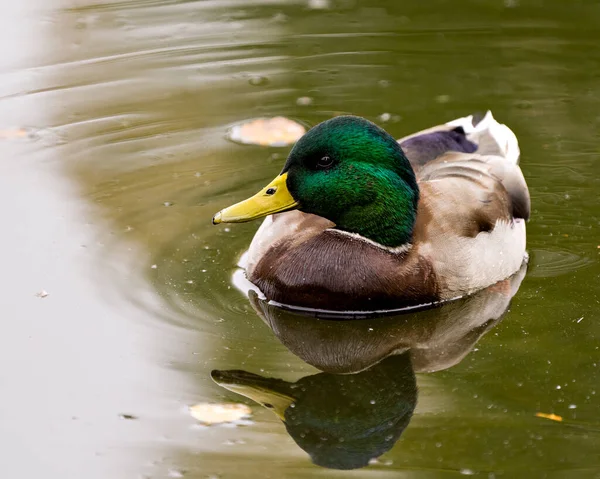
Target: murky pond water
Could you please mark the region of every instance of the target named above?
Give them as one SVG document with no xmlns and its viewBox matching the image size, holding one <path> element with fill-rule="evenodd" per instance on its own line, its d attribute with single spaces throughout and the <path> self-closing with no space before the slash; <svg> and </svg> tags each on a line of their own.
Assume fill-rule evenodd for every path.
<svg viewBox="0 0 600 479">
<path fill-rule="evenodd" d="M 95 3 L 85 0 L 29 0 L 3 4 L 0 20 L 0 195 L 3 221 L 0 306 L 4 331 L 0 340 L 2 478 L 125 477 L 444 477 L 451 476 L 600 478 L 600 264 L 600 177 L 597 170 L 600 151 L 600 5 L 593 1 L 473 0 L 459 4 L 442 1 L 136 1 Z M 422 314 L 348 323 L 316 320 L 274 310 L 238 292 L 230 279 L 258 224 L 213 228 L 210 217 L 221 208 L 254 193 L 278 173 L 289 148 L 238 145 L 225 139 L 230 126 L 246 119 L 284 115 L 308 126 L 345 111 L 380 122 L 395 137 L 488 108 L 518 134 L 522 152 L 521 165 L 531 190 L 533 213 L 528 228 L 529 267 L 527 273 L 469 300 Z M 252 420 L 236 427 L 201 427 L 186 408 L 199 402 L 242 402 L 253 408 Z"/>
</svg>

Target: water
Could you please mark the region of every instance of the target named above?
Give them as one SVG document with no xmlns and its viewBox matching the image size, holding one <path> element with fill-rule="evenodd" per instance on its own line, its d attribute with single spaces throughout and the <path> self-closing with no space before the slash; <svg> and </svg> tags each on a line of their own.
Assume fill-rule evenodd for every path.
<svg viewBox="0 0 600 479">
<path fill-rule="evenodd" d="M 598 282 L 600 275 L 600 182 L 597 169 L 600 122 L 600 7 L 597 3 L 523 0 L 448 2 L 320 1 L 140 1 L 92 3 L 86 0 L 30 0 L 3 4 L 0 19 L 0 196 L 3 222 L 0 308 L 4 331 L 0 340 L 2 476 L 20 478 L 69 477 L 411 477 L 600 477 L 600 341 Z M 396 137 L 488 107 L 518 134 L 522 152 L 522 167 L 532 195 L 532 219 L 528 226 L 529 269 L 505 315 L 500 314 L 513 291 L 506 286 L 492 292 L 494 309 L 467 303 L 467 323 L 442 312 L 349 325 L 261 312 L 231 284 L 231 274 L 258 224 L 211 226 L 214 212 L 257 191 L 278 173 L 289 149 L 237 145 L 225 139 L 230 125 L 254 117 L 285 115 L 309 126 L 344 111 L 377 121 Z M 365 468 L 342 472 L 314 465 L 293 432 L 303 428 L 313 447 L 327 441 L 305 429 L 307 419 L 324 428 L 337 417 L 344 438 L 370 430 L 371 446 L 384 455 Z M 247 378 L 269 385 L 304 385 L 304 401 L 285 426 L 274 412 L 214 382 Z M 254 408 L 251 424 L 235 427 L 202 427 L 188 414 L 187 405 L 204 402 L 240 401 Z M 372 417 L 397 418 L 396 427 L 373 435 Z M 379 346 L 364 341 L 371 334 Z"/>
</svg>

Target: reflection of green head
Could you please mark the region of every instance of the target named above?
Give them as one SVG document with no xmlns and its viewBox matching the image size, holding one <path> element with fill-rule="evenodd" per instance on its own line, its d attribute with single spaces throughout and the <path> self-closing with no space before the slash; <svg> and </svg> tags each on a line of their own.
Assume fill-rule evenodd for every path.
<svg viewBox="0 0 600 479">
<path fill-rule="evenodd" d="M 410 240 L 415 219 L 419 192 L 414 172 L 397 141 L 380 127 L 362 118 L 351 116 L 341 116 L 326 121 L 313 128 L 300 139 L 291 151 L 282 173 L 287 173 L 287 188 L 299 205 L 300 210 L 327 218 L 336 224 L 337 228 L 362 235 L 387 246 L 397 246 Z"/>
<path fill-rule="evenodd" d="M 365 371 L 350 375 L 338 375 L 323 373 L 305 377 L 293 384 L 238 371 L 213 371 L 212 376 L 221 386 L 251 398 L 271 409 L 284 421 L 287 431 L 297 444 L 309 454 L 315 464 L 332 469 L 354 469 L 366 466 L 371 459 L 378 457 L 390 449 L 398 439 L 408 424 L 416 405 L 417 393 L 415 378 L 408 354 L 392 356 Z"/>
</svg>

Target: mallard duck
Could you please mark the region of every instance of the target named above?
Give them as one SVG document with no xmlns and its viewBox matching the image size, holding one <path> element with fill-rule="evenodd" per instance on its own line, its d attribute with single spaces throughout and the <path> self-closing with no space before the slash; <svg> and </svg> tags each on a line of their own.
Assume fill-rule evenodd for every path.
<svg viewBox="0 0 600 479">
<path fill-rule="evenodd" d="M 489 111 L 481 120 L 470 115 L 398 140 L 374 123 L 356 116 L 338 116 L 312 127 L 292 148 L 280 175 L 253 197 L 222 210 L 213 217 L 213 223 L 242 222 L 267 217 L 256 233 L 244 260 L 247 277 L 270 301 L 292 307 L 344 311 L 386 310 L 445 301 L 471 294 L 508 277 L 518 270 L 527 257 L 525 223 L 531 213 L 529 192 L 518 163 L 520 153 L 516 137 L 508 127 L 498 123 Z"/>
</svg>

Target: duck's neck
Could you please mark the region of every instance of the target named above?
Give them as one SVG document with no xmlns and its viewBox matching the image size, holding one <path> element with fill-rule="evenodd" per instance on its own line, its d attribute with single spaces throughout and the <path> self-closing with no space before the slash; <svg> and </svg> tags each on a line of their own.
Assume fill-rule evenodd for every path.
<svg viewBox="0 0 600 479">
<path fill-rule="evenodd" d="M 419 193 L 416 184 L 410 186 L 402 180 L 382 185 L 377 190 L 377 194 L 375 200 L 366 205 L 356 206 L 350 209 L 341 216 L 336 223 L 336 228 L 350 233 L 354 233 L 385 247 L 394 248 L 405 246 L 411 243 L 414 225 L 416 220 L 416 210 Z"/>
</svg>

